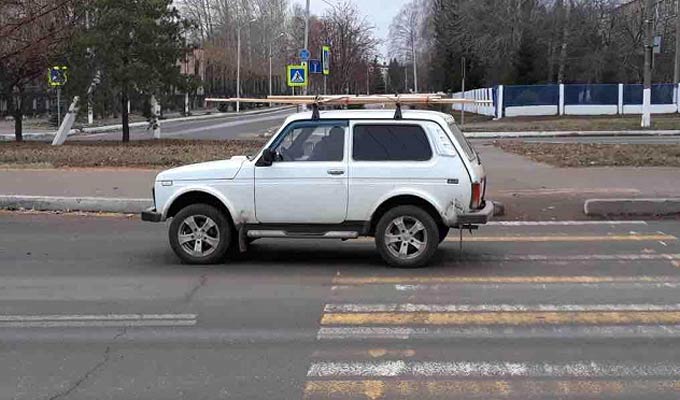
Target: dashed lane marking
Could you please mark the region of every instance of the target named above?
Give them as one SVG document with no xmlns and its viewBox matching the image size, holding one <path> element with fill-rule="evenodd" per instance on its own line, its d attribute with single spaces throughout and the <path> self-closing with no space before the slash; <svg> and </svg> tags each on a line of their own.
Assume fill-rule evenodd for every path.
<svg viewBox="0 0 680 400">
<path fill-rule="evenodd" d="M 173 326 L 194 326 L 197 322 L 197 314 L 191 314 L 81 314 L 58 314 L 56 315 L 0 315 L 0 327 L 5 328 L 45 328 L 68 327 L 150 327 Z"/>
<path fill-rule="evenodd" d="M 680 312 L 675 311 L 667 312 L 651 312 L 494 312 L 472 313 L 434 313 L 426 312 L 404 313 L 346 313 L 324 314 L 321 320 L 321 325 L 412 325 L 505 325 L 509 326 L 528 325 L 607 325 L 640 324 L 657 324 L 661 325 L 674 324 L 680 324 Z"/>
</svg>

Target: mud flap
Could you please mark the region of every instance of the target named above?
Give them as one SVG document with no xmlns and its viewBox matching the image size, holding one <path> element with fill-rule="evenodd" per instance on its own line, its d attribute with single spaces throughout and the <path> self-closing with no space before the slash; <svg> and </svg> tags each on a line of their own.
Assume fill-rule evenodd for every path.
<svg viewBox="0 0 680 400">
<path fill-rule="evenodd" d="M 238 230 L 238 238 L 239 250 L 242 254 L 243 253 L 247 252 L 248 248 L 247 232 L 245 228 L 245 224 L 241 224 Z"/>
</svg>

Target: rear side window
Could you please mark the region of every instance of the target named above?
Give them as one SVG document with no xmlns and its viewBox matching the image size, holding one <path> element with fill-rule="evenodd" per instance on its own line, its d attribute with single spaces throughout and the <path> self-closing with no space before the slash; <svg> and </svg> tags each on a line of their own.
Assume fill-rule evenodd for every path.
<svg viewBox="0 0 680 400">
<path fill-rule="evenodd" d="M 399 125 L 387 124 L 385 125 L 358 125 L 354 127 L 353 136 L 353 159 L 357 161 L 425 161 L 431 159 L 432 155 L 431 147 L 425 132 L 419 125 Z"/>
</svg>

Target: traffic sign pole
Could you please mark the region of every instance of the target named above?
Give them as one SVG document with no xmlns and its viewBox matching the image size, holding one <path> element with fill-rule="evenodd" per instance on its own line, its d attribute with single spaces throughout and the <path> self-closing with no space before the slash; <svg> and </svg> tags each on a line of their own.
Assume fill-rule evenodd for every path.
<svg viewBox="0 0 680 400">
<path fill-rule="evenodd" d="M 61 87 L 57 87 L 57 111 L 58 115 L 57 126 L 60 126 L 61 122 Z"/>
</svg>

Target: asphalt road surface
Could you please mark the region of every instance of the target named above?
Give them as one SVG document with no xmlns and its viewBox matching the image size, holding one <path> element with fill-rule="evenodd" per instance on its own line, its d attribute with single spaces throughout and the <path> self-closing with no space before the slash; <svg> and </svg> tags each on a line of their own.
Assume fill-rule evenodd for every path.
<svg viewBox="0 0 680 400">
<path fill-rule="evenodd" d="M 286 117 L 295 112 L 294 108 L 278 109 L 260 114 L 240 115 L 232 115 L 218 118 L 183 121 L 161 121 L 161 130 L 162 138 L 169 139 L 202 139 L 217 140 L 241 138 L 246 138 L 264 134 L 272 134 L 282 124 Z M 120 140 L 122 133 L 119 131 L 96 134 L 89 134 L 78 137 L 79 140 Z M 132 140 L 153 139 L 152 131 L 145 127 L 132 127 L 130 135 Z"/>
<path fill-rule="evenodd" d="M 483 399 L 623 398 L 678 399 L 680 389 L 680 228 L 676 222 L 552 222 L 537 224 L 511 222 L 489 226 L 471 236 L 466 233 L 462 254 L 455 233 L 444 243 L 431 267 L 418 270 L 393 270 L 382 265 L 371 241 L 257 241 L 247 256 L 212 268 L 180 265 L 168 247 L 165 224 L 145 224 L 134 218 L 4 214 L 0 215 L 0 392 L 3 399 Z"/>
</svg>

